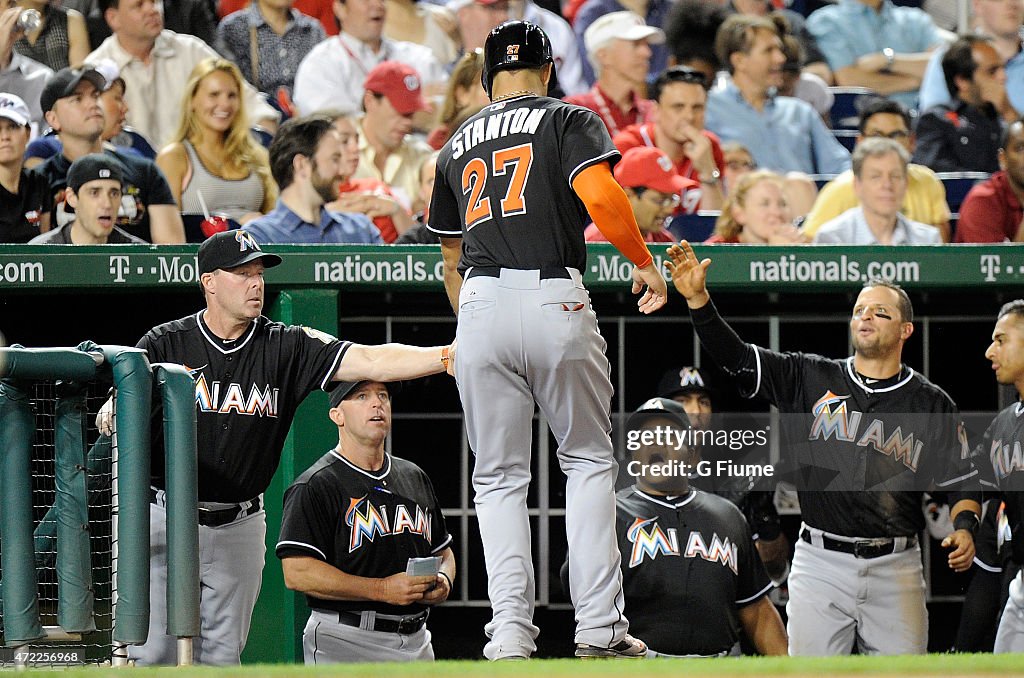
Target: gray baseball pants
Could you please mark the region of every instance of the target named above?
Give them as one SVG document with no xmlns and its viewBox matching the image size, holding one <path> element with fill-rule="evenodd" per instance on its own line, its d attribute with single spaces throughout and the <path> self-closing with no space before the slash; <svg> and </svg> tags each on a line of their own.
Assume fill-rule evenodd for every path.
<svg viewBox="0 0 1024 678">
<path fill-rule="evenodd" d="M 221 665 L 238 665 L 248 635 L 253 611 L 260 589 L 265 557 L 266 518 L 263 510 L 220 527 L 199 526 L 200 574 L 200 606 L 201 636 L 193 640 L 193 659 L 196 664 Z M 150 515 L 151 556 L 150 563 L 150 623 L 148 639 L 144 645 L 129 647 L 129 655 L 139 665 L 174 665 L 176 661 L 176 638 L 166 634 L 167 617 L 166 598 L 167 564 L 166 514 L 162 506 L 152 505 Z"/>
<path fill-rule="evenodd" d="M 576 642 L 611 647 L 625 636 L 628 624 L 623 612 L 619 551 L 616 544 L 614 483 L 617 472 L 610 435 L 610 368 L 591 302 L 578 271 L 569 268 L 570 278 L 541 279 L 540 271 L 501 269 L 500 277 L 473 276 L 470 270 L 462 287 L 457 332 L 456 373 L 470 444 L 476 456 L 473 481 L 493 616 L 484 629 L 489 639 L 483 653 L 489 659 L 529 655 L 536 650 L 537 627 L 533 623 L 535 583 L 526 500 L 531 477 L 532 420 L 535 402 L 545 417 L 558 444 L 557 458 L 566 478 L 566 520 L 571 594 L 576 613 Z"/>
</svg>

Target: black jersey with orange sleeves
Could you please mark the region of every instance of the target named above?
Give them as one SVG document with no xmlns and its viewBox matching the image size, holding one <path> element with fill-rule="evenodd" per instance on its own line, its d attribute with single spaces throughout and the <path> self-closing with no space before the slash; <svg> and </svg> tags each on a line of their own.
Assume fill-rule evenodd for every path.
<svg viewBox="0 0 1024 678">
<path fill-rule="evenodd" d="M 409 558 L 439 555 L 452 541 L 430 480 L 422 470 L 409 461 L 386 454 L 383 466 L 377 471 L 363 470 L 332 449 L 298 478 L 285 493 L 281 530 L 275 553 L 281 558 L 300 556 L 316 558 L 350 575 L 373 578 L 384 578 L 405 571 Z M 417 613 L 425 607 L 419 603 L 404 606 L 362 601 L 333 601 L 306 595 L 310 607 L 340 611 L 373 610 L 384 614 L 405 615 Z"/>
<path fill-rule="evenodd" d="M 678 498 L 647 494 L 634 486 L 618 492 L 616 498 L 616 527 L 622 560 L 623 587 L 631 632 L 644 639 L 653 651 L 675 655 L 713 655 L 729 651 L 738 640 L 740 631 L 739 608 L 757 601 L 769 592 L 772 586 L 755 547 L 749 526 L 740 510 L 726 499 L 696 489 Z"/>
<path fill-rule="evenodd" d="M 205 323 L 202 312 L 152 328 L 136 345 L 147 352 L 150 363 L 163 362 L 185 365 L 195 381 L 198 454 L 198 497 L 200 501 L 234 503 L 250 500 L 266 490 L 278 466 L 284 443 L 299 403 L 313 391 L 330 383 L 350 343 L 307 327 L 285 325 L 262 316 L 255 319 L 238 339 L 224 340 L 216 336 Z M 164 489 L 164 452 L 158 425 L 153 428 L 152 486 Z"/>
<path fill-rule="evenodd" d="M 441 150 L 437 163 L 428 229 L 441 237 L 463 237 L 460 273 L 473 266 L 530 269 L 570 267 L 583 271 L 586 264 L 586 249 L 582 233 L 589 220 L 586 209 L 571 186 L 581 171 L 600 162 L 616 163 L 620 156 L 599 116 L 592 111 L 544 96 L 524 95 L 490 104 L 463 124 Z"/>
</svg>

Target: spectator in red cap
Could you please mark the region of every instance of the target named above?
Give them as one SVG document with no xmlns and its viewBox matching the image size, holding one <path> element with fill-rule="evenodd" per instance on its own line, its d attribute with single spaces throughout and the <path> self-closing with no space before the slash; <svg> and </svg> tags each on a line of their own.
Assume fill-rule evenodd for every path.
<svg viewBox="0 0 1024 678">
<path fill-rule="evenodd" d="M 413 129 L 413 115 L 428 108 L 422 95 L 419 75 L 413 68 L 401 62 L 386 61 L 373 68 L 365 80 L 362 104 L 365 112 L 359 128 L 359 164 L 353 178 L 375 178 L 384 182 L 408 205 L 417 194 L 419 183 L 418 171 L 423 159 L 433 151 L 426 143 L 410 136 Z"/>
<path fill-rule="evenodd" d="M 720 209 L 725 199 L 721 179 L 726 167 L 718 137 L 705 128 L 705 111 L 708 95 L 706 81 L 702 73 L 688 67 L 674 66 L 659 74 L 648 91 L 655 104 L 655 114 L 652 122 L 630 126 L 612 138 L 620 152 L 643 146 L 658 148 L 668 155 L 680 176 L 699 183 L 699 190 L 688 191 L 683 197 L 678 214 L 694 214 L 700 209 L 709 210 Z"/>
<path fill-rule="evenodd" d="M 430 49 L 423 45 L 410 42 L 391 40 L 382 35 L 387 17 L 387 7 L 384 0 L 334 0 L 333 9 L 341 27 L 340 37 L 325 40 L 314 47 L 301 62 L 295 75 L 292 100 L 302 115 L 332 109 L 351 114 L 359 112 L 363 84 L 370 71 L 385 61 L 399 61 L 415 69 L 422 81 L 428 85 L 428 95 L 441 94 L 446 78 L 444 69 Z"/>
<path fill-rule="evenodd" d="M 674 236 L 665 229 L 665 223 L 679 205 L 681 195 L 697 185 L 693 180 L 687 179 L 677 174 L 670 158 L 662 150 L 652 147 L 639 147 L 627 151 L 614 169 L 614 178 L 625 190 L 645 242 L 675 242 Z M 591 224 L 584 233 L 586 242 L 606 242 L 607 240 L 595 225 Z"/>
</svg>

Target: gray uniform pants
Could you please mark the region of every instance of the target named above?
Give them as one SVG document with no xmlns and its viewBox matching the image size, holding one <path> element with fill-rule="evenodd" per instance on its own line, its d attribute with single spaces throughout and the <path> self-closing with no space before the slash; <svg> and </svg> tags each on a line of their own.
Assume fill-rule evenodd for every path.
<svg viewBox="0 0 1024 678">
<path fill-rule="evenodd" d="M 193 640 L 193 657 L 196 664 L 223 665 L 238 665 L 250 626 L 253 609 L 260 590 L 265 554 L 266 518 L 262 510 L 240 520 L 218 527 L 199 526 L 201 636 Z M 151 558 L 150 563 L 150 593 L 151 609 L 148 641 L 143 645 L 129 647 L 129 655 L 140 665 L 174 665 L 176 661 L 176 638 L 166 634 L 167 617 L 166 600 L 167 565 L 166 515 L 164 507 L 152 505 L 150 515 Z"/>
<path fill-rule="evenodd" d="M 829 550 L 797 539 L 789 582 L 788 620 L 789 654 L 793 656 L 832 656 L 849 654 L 855 641 L 861 654 L 897 655 L 906 654 L 923 654 L 927 652 L 928 624 L 920 547 L 916 546 L 892 554 L 870 559 L 858 558 L 851 554 Z M 820 545 L 823 532 L 803 525 L 802 529 L 810 529 L 814 541 Z M 842 540 L 847 539 L 831 534 L 831 538 Z"/>
<path fill-rule="evenodd" d="M 417 633 L 405 634 L 374 631 L 338 623 L 338 615 L 313 609 L 304 629 L 303 636 L 304 663 L 308 665 L 347 662 L 376 662 L 433 661 L 434 657 L 430 633 L 425 624 Z"/>
<path fill-rule="evenodd" d="M 1024 652 L 1024 570 L 1020 570 L 1009 585 L 1009 596 L 1000 620 L 995 640 L 994 653 L 1001 653 Z"/>
<path fill-rule="evenodd" d="M 539 271 L 502 270 L 500 278 L 470 275 L 462 287 L 457 332 L 456 373 L 470 444 L 476 456 L 473 481 L 493 616 L 484 631 L 490 639 L 483 651 L 487 659 L 529 655 L 536 650 L 537 627 L 533 625 L 535 590 L 530 527 L 526 502 L 530 480 L 532 425 L 535 401 L 548 421 L 557 443 L 559 465 L 567 477 L 566 508 L 570 587 L 577 620 L 576 642 L 610 647 L 624 637 L 628 623 L 624 615 L 619 556 L 616 540 L 614 483 L 617 472 L 610 435 L 610 368 L 591 304 L 578 272 L 570 269 L 573 278 L 540 279 Z"/>
</svg>

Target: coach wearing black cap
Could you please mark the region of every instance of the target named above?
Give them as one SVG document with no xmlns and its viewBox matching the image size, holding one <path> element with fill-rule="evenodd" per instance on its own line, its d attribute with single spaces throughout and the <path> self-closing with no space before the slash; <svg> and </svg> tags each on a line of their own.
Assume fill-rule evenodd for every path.
<svg viewBox="0 0 1024 678">
<path fill-rule="evenodd" d="M 291 589 L 305 593 L 312 612 L 303 634 L 305 664 L 426 660 L 434 659 L 430 634 L 425 625 L 431 606 L 447 600 L 455 575 L 455 561 L 444 519 L 429 478 L 416 464 L 386 453 L 385 442 L 392 426 L 392 396 L 399 386 L 376 381 L 340 382 L 331 393 L 329 416 L 338 429 L 338 444 L 297 479 L 285 494 L 281 532 L 275 552 L 282 561 L 285 583 Z M 423 562 L 409 562 L 413 559 L 437 558 Z"/>
<path fill-rule="evenodd" d="M 695 485 L 701 489 L 729 499 L 743 512 L 753 531 L 759 552 L 769 575 L 776 584 L 784 582 L 789 572 L 789 541 L 783 532 L 778 512 L 774 504 L 774 486 L 762 479 L 756 483 L 745 477 L 733 478 L 715 475 L 694 479 Z M 692 366 L 667 369 L 659 381 L 656 394 L 663 399 L 669 399 L 681 405 L 695 428 L 727 431 L 756 428 L 756 423 L 752 419 L 731 415 L 714 415 L 714 387 L 707 370 Z M 754 450 L 737 452 L 714 445 L 705 445 L 699 452 L 700 456 L 710 461 L 748 457 L 753 461 L 766 461 L 767 446 Z"/>
<path fill-rule="evenodd" d="M 68 173 L 71 163 L 88 154 L 103 153 L 121 166 L 123 189 L 120 206 L 116 213 L 117 225 L 127 232 L 148 242 L 169 244 L 185 242 L 184 229 L 178 208 L 165 177 L 153 162 L 132 153 L 103 144 L 101 137 L 106 123 L 99 98 L 106 85 L 104 77 L 95 69 L 65 69 L 57 72 L 44 88 L 40 100 L 46 121 L 57 133 L 62 145 L 62 152 L 47 159 L 32 170 L 48 180 L 55 204 L 52 221 L 54 226 L 61 226 L 74 218 L 73 207 L 64 199 Z"/>
<path fill-rule="evenodd" d="M 169 362 L 188 366 L 195 382 L 198 467 L 199 533 L 201 591 L 200 606 L 201 628 L 193 650 L 197 664 L 238 665 L 245 645 L 264 567 L 266 530 L 263 496 L 277 470 L 285 440 L 299 404 L 314 390 L 330 388 L 332 381 L 396 381 L 441 373 L 450 367 L 449 346 L 419 347 L 397 344 L 367 346 L 341 340 L 312 328 L 281 324 L 263 316 L 265 270 L 281 263 L 281 257 L 263 251 L 249 232 L 234 230 L 215 234 L 202 243 L 198 257 L 199 280 L 206 306 L 193 314 L 152 328 L 137 344 L 152 362 Z M 129 655 L 141 665 L 174 664 L 177 639 L 166 634 L 166 585 L 167 581 L 164 452 L 162 441 L 155 441 L 152 452 L 151 493 L 150 626 L 147 644 L 129 647 Z M 112 400 L 97 415 L 97 428 L 108 435 L 112 430 Z M 368 415 L 360 423 L 368 434 L 381 427 L 383 420 Z M 420 516 L 409 506 L 410 530 L 422 530 Z"/>
<path fill-rule="evenodd" d="M 67 244 L 88 245 L 146 243 L 142 240 L 117 227 L 115 223 L 123 192 L 122 185 L 123 178 L 120 164 L 105 154 L 90 154 L 77 159 L 69 168 L 64 200 L 75 210 L 73 221 L 33 238 L 28 244 Z"/>
</svg>

